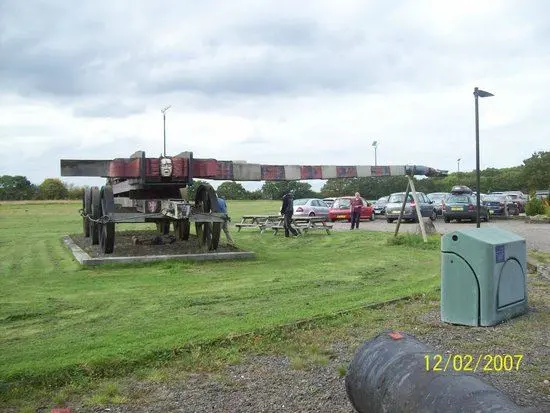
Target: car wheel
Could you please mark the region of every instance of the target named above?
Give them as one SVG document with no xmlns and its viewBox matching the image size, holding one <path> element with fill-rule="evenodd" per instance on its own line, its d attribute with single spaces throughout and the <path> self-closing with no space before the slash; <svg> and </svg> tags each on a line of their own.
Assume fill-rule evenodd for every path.
<svg viewBox="0 0 550 413">
<path fill-rule="evenodd" d="M 448 217 L 444 217 L 444 222 L 446 223 L 450 223 L 451 219 Z"/>
<path fill-rule="evenodd" d="M 314 212 L 310 212 L 309 217 L 314 217 L 315 215 L 315 213 Z"/>
<path fill-rule="evenodd" d="M 437 211 L 435 210 L 433 210 L 431 215 L 430 218 L 433 222 L 434 221 L 437 219 Z"/>
<path fill-rule="evenodd" d="M 387 223 L 391 223 L 389 224 L 393 223 L 394 219 L 388 218 L 386 219 Z"/>
</svg>

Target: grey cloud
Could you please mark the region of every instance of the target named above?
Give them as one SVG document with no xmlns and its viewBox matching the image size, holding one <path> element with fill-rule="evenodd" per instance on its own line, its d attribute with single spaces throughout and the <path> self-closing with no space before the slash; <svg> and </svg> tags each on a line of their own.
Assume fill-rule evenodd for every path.
<svg viewBox="0 0 550 413">
<path fill-rule="evenodd" d="M 141 103 L 133 103 L 117 102 L 113 100 L 105 101 L 97 103 L 90 103 L 78 105 L 73 109 L 74 115 L 82 117 L 118 118 L 122 118 L 137 114 L 143 113 L 146 109 L 146 105 Z"/>
<path fill-rule="evenodd" d="M 9 91 L 28 96 L 44 94 L 57 99 L 75 99 L 92 96 L 117 95 L 145 100 L 147 95 L 176 93 L 192 95 L 206 95 L 218 100 L 232 96 L 288 95 L 324 91 L 382 92 L 398 87 L 401 91 L 435 89 L 443 85 L 460 84 L 462 80 L 497 72 L 513 73 L 522 64 L 527 56 L 536 56 L 542 41 L 526 45 L 520 41 L 505 41 L 490 35 L 478 39 L 466 33 L 456 33 L 456 40 L 440 37 L 421 28 L 389 25 L 392 7 L 383 3 L 371 9 L 359 10 L 365 17 L 362 25 L 337 30 L 322 26 L 312 18 L 298 17 L 279 18 L 276 10 L 235 23 L 218 27 L 214 20 L 211 28 L 198 38 L 199 50 L 188 45 L 162 49 L 148 42 L 148 31 L 162 30 L 162 22 L 181 12 L 183 24 L 193 21 L 195 9 L 188 4 L 176 3 L 163 10 L 144 2 L 126 3 L 116 12 L 104 2 L 99 1 L 74 7 L 73 2 L 55 1 L 32 3 L 10 0 L 0 2 L 0 54 L 10 58 L 0 60 L 0 91 Z M 80 116 L 99 116 L 116 110 L 116 116 L 139 112 L 141 106 L 114 109 L 109 105 L 91 106 L 84 104 L 74 110 Z M 130 11 L 144 9 L 138 17 L 154 15 L 157 25 L 124 25 L 124 6 Z M 548 33 L 548 24 L 536 17 L 537 9 L 522 9 L 518 18 L 526 22 L 534 22 L 533 33 Z M 198 17 L 207 18 L 203 7 L 196 6 L 201 12 Z"/>
</svg>

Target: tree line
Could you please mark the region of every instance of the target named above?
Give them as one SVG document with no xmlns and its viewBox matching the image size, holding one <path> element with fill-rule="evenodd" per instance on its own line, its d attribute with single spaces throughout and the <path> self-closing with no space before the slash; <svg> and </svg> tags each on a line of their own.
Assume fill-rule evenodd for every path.
<svg viewBox="0 0 550 413">
<path fill-rule="evenodd" d="M 216 192 L 227 199 L 236 200 L 279 199 L 289 190 L 295 190 L 295 198 L 305 198 L 314 197 L 318 198 L 344 196 L 358 192 L 367 199 L 377 199 L 395 192 L 403 192 L 406 188 L 408 179 L 404 176 L 385 177 L 351 178 L 329 179 L 319 192 L 314 191 L 309 183 L 294 181 L 277 181 L 265 182 L 260 190 L 248 191 L 240 183 L 229 181 L 221 183 Z M 482 194 L 493 191 L 519 190 L 525 193 L 550 188 L 550 152 L 536 152 L 528 159 L 524 160 L 522 165 L 509 168 L 488 168 L 480 172 L 480 186 Z M 0 200 L 53 199 L 81 199 L 85 188 L 62 182 L 56 178 L 47 178 L 39 185 L 32 184 L 25 176 L 0 176 Z M 476 171 L 450 173 L 447 177 L 414 179 L 416 189 L 421 192 L 449 192 L 454 185 L 466 185 L 476 191 Z M 194 199 L 195 190 L 202 181 L 196 179 L 188 189 L 188 199 Z"/>
</svg>

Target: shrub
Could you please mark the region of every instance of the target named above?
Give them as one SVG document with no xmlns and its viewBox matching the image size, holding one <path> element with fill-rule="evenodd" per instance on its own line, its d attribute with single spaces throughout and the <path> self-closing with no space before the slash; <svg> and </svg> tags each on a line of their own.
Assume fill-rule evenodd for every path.
<svg viewBox="0 0 550 413">
<path fill-rule="evenodd" d="M 525 207 L 525 211 L 527 216 L 531 216 L 540 215 L 545 213 L 545 208 L 544 204 L 542 200 L 537 198 L 533 194 L 530 198 Z"/>
</svg>

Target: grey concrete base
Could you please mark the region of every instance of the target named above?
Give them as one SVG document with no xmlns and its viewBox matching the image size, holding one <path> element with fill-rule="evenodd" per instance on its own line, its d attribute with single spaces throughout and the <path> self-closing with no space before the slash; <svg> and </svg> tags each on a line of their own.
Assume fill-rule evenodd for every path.
<svg viewBox="0 0 550 413">
<path fill-rule="evenodd" d="M 76 260 L 81 264 L 91 266 L 107 264 L 122 263 L 129 263 L 152 262 L 172 260 L 187 261 L 231 260 L 240 259 L 255 259 L 255 253 L 246 251 L 242 252 L 230 252 L 191 254 L 169 255 L 132 256 L 124 257 L 108 256 L 93 258 L 75 243 L 70 236 L 64 236 L 63 240 L 65 244 L 72 252 Z"/>
</svg>

